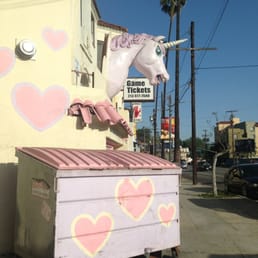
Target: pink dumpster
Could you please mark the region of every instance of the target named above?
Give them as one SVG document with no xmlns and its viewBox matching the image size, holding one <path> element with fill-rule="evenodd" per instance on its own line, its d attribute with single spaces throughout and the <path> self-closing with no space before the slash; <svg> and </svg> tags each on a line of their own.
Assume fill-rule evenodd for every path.
<svg viewBox="0 0 258 258">
<path fill-rule="evenodd" d="M 180 246 L 179 195 L 179 176 L 182 170 L 173 163 L 148 154 L 125 151 L 68 149 L 60 148 L 23 147 L 15 149 L 18 160 L 17 203 L 15 231 L 15 253 L 24 258 L 62 258 L 66 257 L 77 258 L 93 257 L 100 258 L 126 258 L 160 250 Z"/>
</svg>

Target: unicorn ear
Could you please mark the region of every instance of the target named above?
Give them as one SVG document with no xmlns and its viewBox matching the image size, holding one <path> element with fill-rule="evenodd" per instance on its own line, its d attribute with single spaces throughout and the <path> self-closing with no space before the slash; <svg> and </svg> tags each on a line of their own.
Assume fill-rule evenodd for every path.
<svg viewBox="0 0 258 258">
<path fill-rule="evenodd" d="M 182 43 L 188 40 L 189 39 L 182 39 L 180 40 L 174 41 L 163 43 L 163 46 L 166 48 L 170 48 Z"/>
<path fill-rule="evenodd" d="M 156 36 L 154 39 L 154 41 L 158 42 L 163 43 L 163 39 L 166 37 L 162 36 Z"/>
</svg>

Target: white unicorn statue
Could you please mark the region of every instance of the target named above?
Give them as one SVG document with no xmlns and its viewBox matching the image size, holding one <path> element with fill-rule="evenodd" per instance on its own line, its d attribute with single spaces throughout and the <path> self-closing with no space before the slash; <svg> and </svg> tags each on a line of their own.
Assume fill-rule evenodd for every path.
<svg viewBox="0 0 258 258">
<path fill-rule="evenodd" d="M 103 57 L 103 71 L 107 76 L 107 94 L 110 99 L 118 94 L 128 76 L 130 66 L 135 66 L 137 70 L 149 79 L 151 85 L 157 85 L 162 81 L 166 81 L 170 78 L 163 61 L 167 49 L 185 41 L 185 39 L 181 40 L 164 43 L 163 41 L 164 37 L 162 36 L 155 37 L 147 34 L 136 34 L 134 35 L 125 33 L 111 39 L 111 41 L 106 40 L 105 53 Z M 110 125 L 119 123 L 122 125 L 129 135 L 133 135 L 132 131 L 122 116 L 118 114 L 109 99 L 95 104 L 90 100 L 83 101 L 79 99 L 75 99 L 68 110 L 68 115 L 77 116 L 81 116 L 83 120 L 82 126 L 92 123 L 92 114 L 95 114 L 100 121 L 104 122 L 108 121 Z"/>
<path fill-rule="evenodd" d="M 185 39 L 163 43 L 164 37 L 160 36 L 155 37 L 147 34 L 134 34 L 123 33 L 123 34 L 112 38 L 108 48 L 106 60 L 107 62 L 107 93 L 110 98 L 114 97 L 121 89 L 128 76 L 130 66 L 135 66 L 135 68 L 147 78 L 148 78 L 151 85 L 158 85 L 162 81 L 164 82 L 169 80 L 169 75 L 164 64 L 163 60 L 166 53 L 166 49 L 173 47 L 187 40 Z"/>
</svg>

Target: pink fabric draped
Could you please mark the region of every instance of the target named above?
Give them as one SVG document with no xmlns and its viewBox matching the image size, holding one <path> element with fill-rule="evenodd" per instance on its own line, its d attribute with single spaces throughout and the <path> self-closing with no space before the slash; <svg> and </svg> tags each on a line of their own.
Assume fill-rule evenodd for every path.
<svg viewBox="0 0 258 258">
<path fill-rule="evenodd" d="M 74 99 L 68 110 L 68 115 L 73 116 L 81 116 L 85 125 L 93 123 L 92 122 L 92 116 L 94 113 L 100 122 L 106 122 L 110 125 L 114 125 L 119 124 L 126 130 L 127 134 L 132 136 L 133 135 L 132 131 L 129 126 L 125 119 L 117 112 L 111 103 L 107 100 L 98 102 L 94 105 L 92 101 L 88 100 L 84 101 L 82 101 L 79 99 Z"/>
<path fill-rule="evenodd" d="M 99 120 L 104 122 L 108 121 L 110 125 L 113 125 L 118 123 L 123 120 L 123 119 L 119 113 L 117 112 L 113 106 L 109 101 L 105 100 L 106 101 L 102 101 L 95 104 L 95 108 L 96 114 L 100 119 Z"/>
<path fill-rule="evenodd" d="M 92 118 L 91 111 L 93 111 L 94 107 L 93 103 L 89 100 L 84 101 L 84 102 L 79 99 L 75 99 L 68 110 L 68 115 L 73 116 L 82 116 L 83 120 L 83 122 L 86 124 L 84 125 L 93 123 L 92 122 Z"/>
</svg>

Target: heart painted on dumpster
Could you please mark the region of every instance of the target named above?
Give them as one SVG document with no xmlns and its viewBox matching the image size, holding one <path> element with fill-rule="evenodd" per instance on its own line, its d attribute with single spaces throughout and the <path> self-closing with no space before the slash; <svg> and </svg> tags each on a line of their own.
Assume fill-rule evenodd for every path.
<svg viewBox="0 0 258 258">
<path fill-rule="evenodd" d="M 44 40 L 50 48 L 56 51 L 57 50 L 59 50 L 65 46 L 68 40 L 68 37 L 65 31 L 61 30 L 54 30 L 50 28 L 45 28 L 42 32 L 42 36 Z"/>
<path fill-rule="evenodd" d="M 0 47 L 0 77 L 2 77 L 4 76 L 12 70 L 15 64 L 15 56 L 14 52 L 10 49 L 5 47 Z"/>
<path fill-rule="evenodd" d="M 176 205 L 174 203 L 170 203 L 166 205 L 165 204 L 161 204 L 158 209 L 158 216 L 160 221 L 164 226 L 168 227 L 170 226 L 173 219 L 175 218 L 176 214 Z"/>
<path fill-rule="evenodd" d="M 43 92 L 33 84 L 24 82 L 26 83 L 20 83 L 15 86 L 12 92 L 12 99 L 13 105 L 20 116 L 31 126 L 38 131 L 42 131 L 52 126 L 64 116 L 66 112 L 67 108 L 69 104 L 69 96 L 67 91 L 63 87 L 55 85 L 49 87 Z"/>
<path fill-rule="evenodd" d="M 71 228 L 72 235 L 73 239 L 80 249 L 87 255 L 91 257 L 95 256 L 105 245 L 109 239 L 114 225 L 113 219 L 110 213 L 102 212 L 95 218 L 88 214 L 83 214 L 76 217 L 72 223 Z"/>
<path fill-rule="evenodd" d="M 152 202 L 154 193 L 154 186 L 152 182 L 149 178 L 142 178 L 135 183 L 131 178 L 122 179 L 118 184 L 116 188 L 116 198 L 118 203 L 123 211 L 132 219 L 137 221 L 141 219 L 145 214 L 149 208 Z"/>
</svg>

